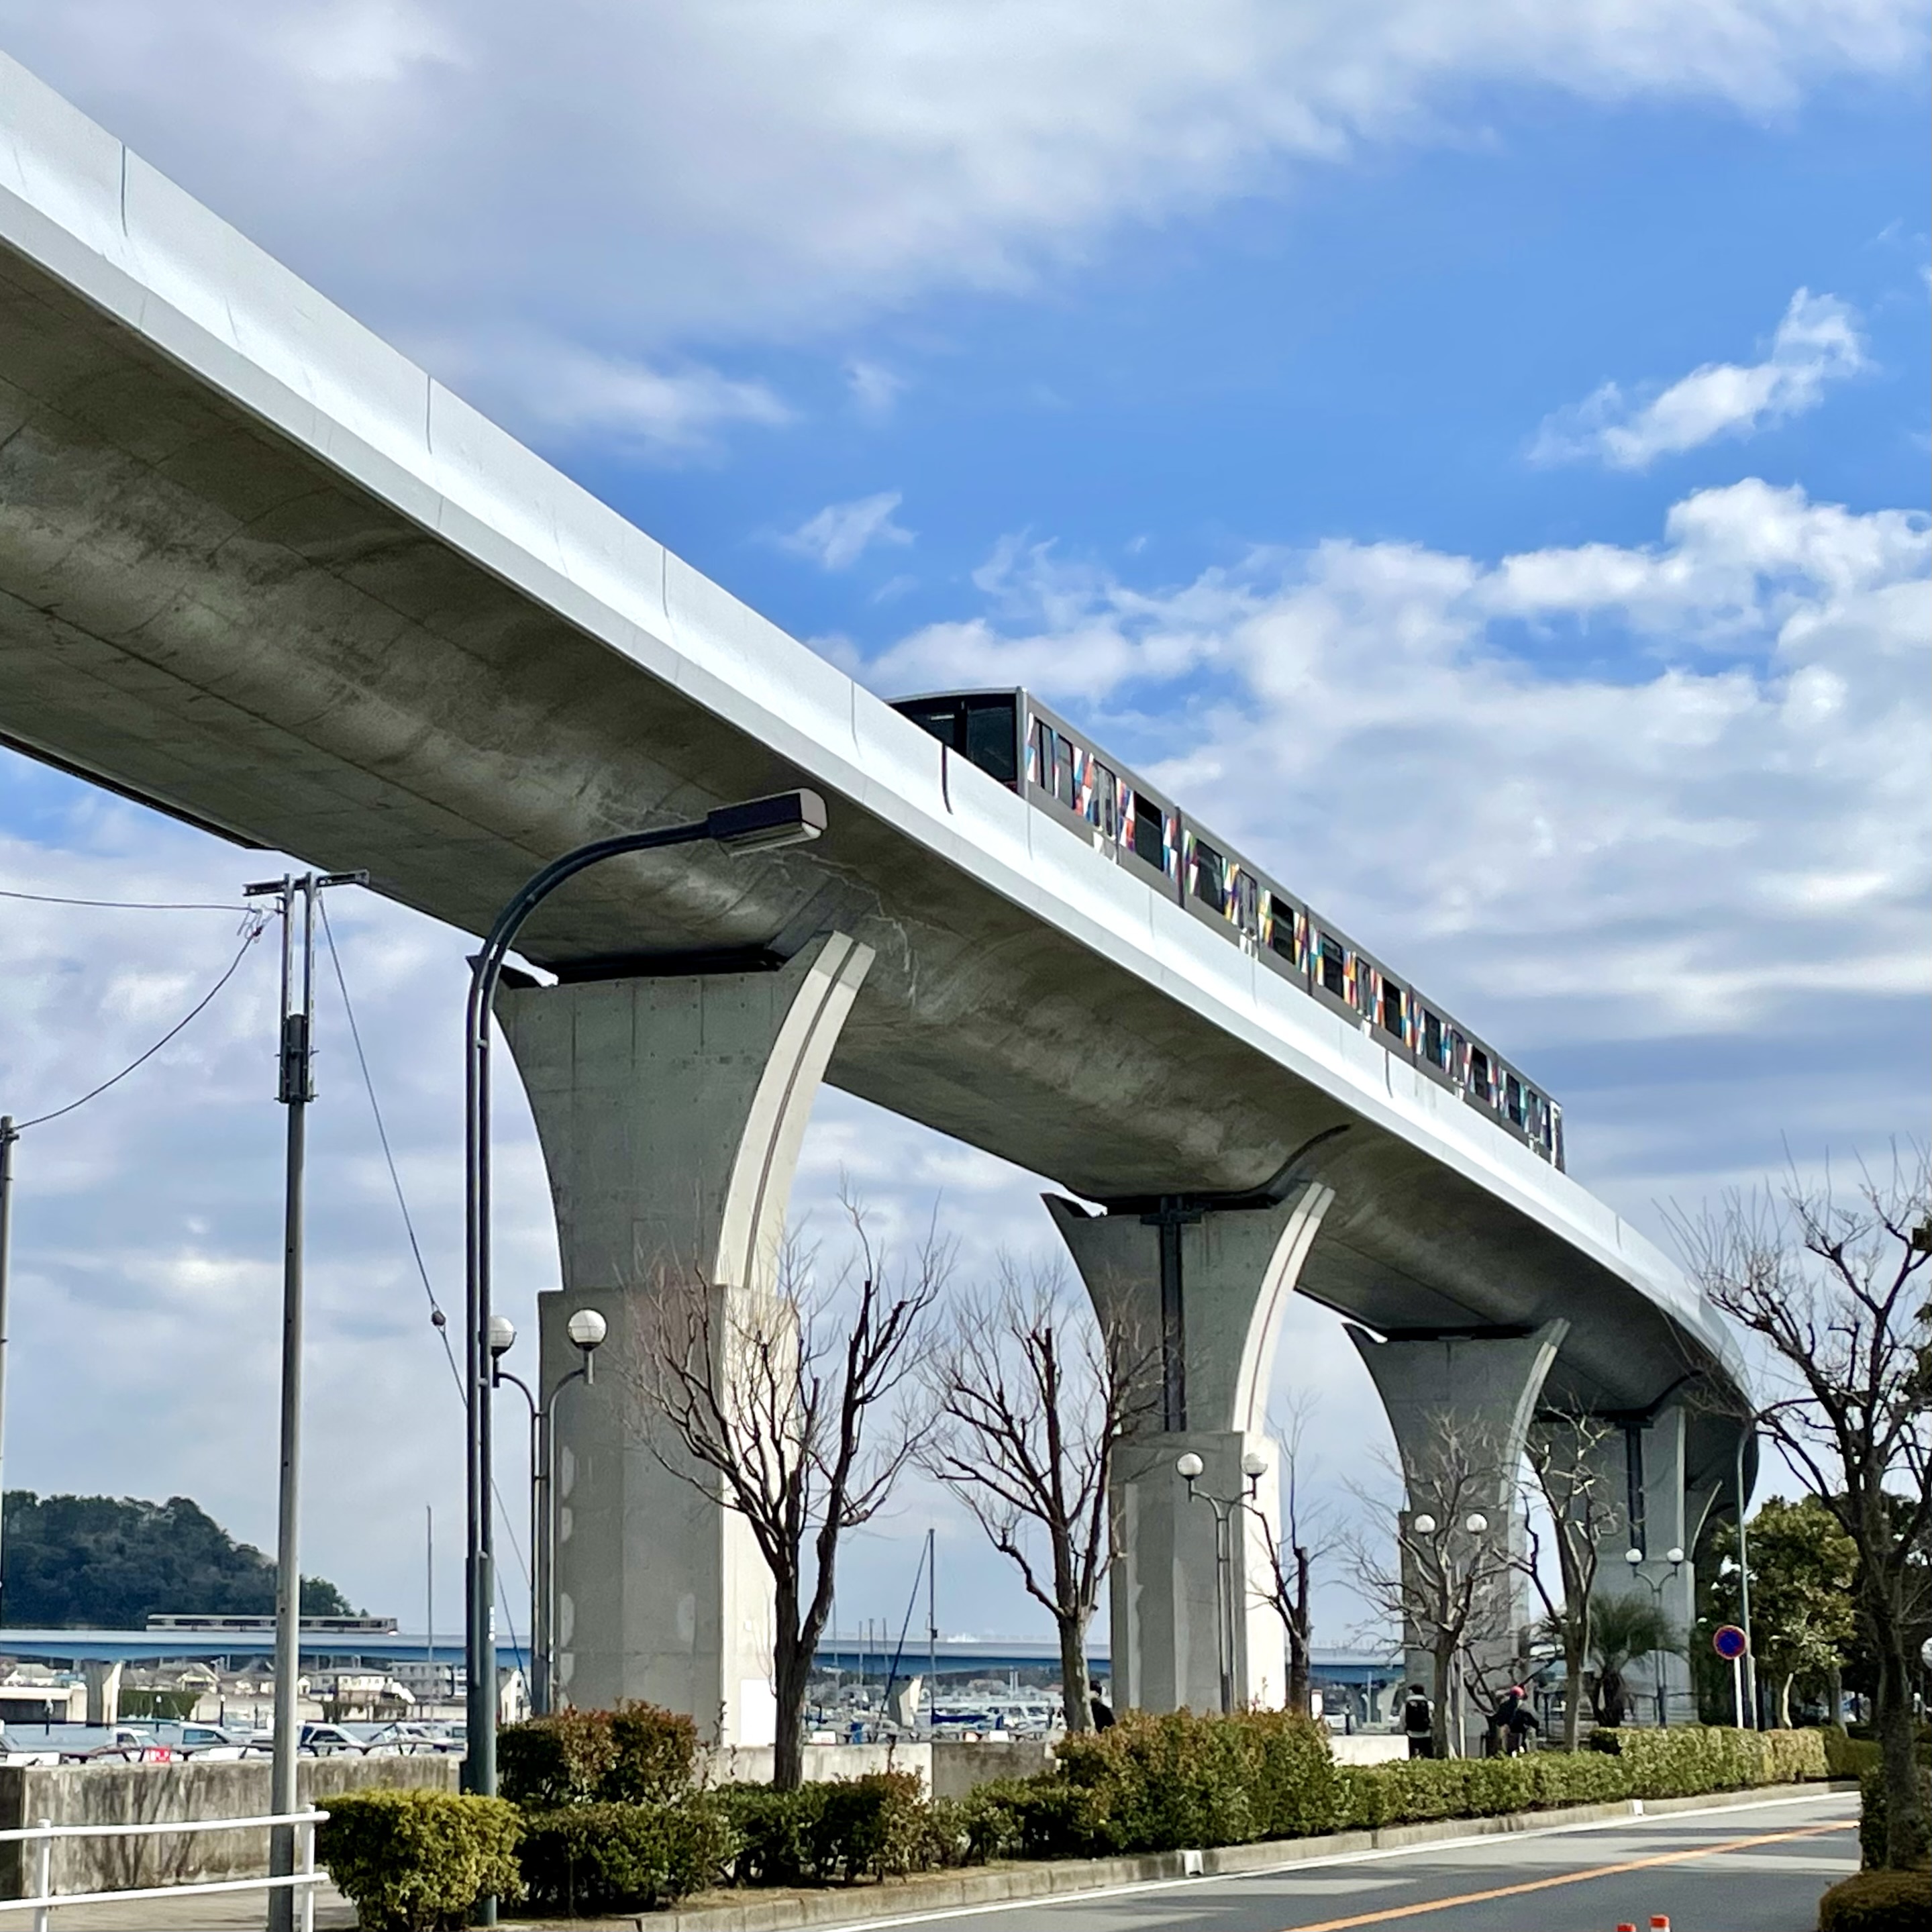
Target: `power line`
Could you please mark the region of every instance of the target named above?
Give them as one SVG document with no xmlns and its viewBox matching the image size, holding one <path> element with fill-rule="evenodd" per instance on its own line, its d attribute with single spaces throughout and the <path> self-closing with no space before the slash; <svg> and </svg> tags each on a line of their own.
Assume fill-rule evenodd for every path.
<svg viewBox="0 0 1932 1932">
<path fill-rule="evenodd" d="M 49 1112 L 18 1124 L 17 1132 L 57 1119 L 79 1108 L 122 1082 L 167 1046 L 211 1004 L 236 973 L 248 951 L 263 930 L 265 922 L 261 916 L 250 911 L 239 949 L 221 976 L 189 1012 L 163 1036 L 119 1072 L 74 1100 Z"/>
<path fill-rule="evenodd" d="M 0 898 L 44 904 L 99 909 L 170 910 L 218 910 L 230 912 L 244 909 L 231 902 L 146 902 L 98 899 L 39 893 L 0 887 Z"/>
<path fill-rule="evenodd" d="M 332 969 L 342 999 L 357 1061 L 394 1195 L 402 1217 L 412 1256 L 430 1308 L 431 1322 L 442 1347 L 459 1401 L 465 1400 L 464 1379 L 454 1358 L 446 1315 L 434 1292 L 402 1184 L 354 1012 L 340 955 L 328 920 L 326 902 L 320 902 L 322 931 Z M 529 1571 L 512 1520 L 493 1472 L 490 1484 L 507 1542 L 518 1566 L 529 1582 Z M 515 1627 L 502 1578 L 498 1579 L 506 1622 L 515 1647 Z"/>
</svg>

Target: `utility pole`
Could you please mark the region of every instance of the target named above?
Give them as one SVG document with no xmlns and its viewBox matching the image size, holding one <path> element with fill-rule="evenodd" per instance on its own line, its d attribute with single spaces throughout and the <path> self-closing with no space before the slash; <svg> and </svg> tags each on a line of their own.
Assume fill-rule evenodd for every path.
<svg viewBox="0 0 1932 1932">
<path fill-rule="evenodd" d="M 273 898 L 281 919 L 281 946 L 278 1100 L 286 1107 L 282 1342 L 279 1424 L 279 1477 L 271 1815 L 286 1817 L 296 1811 L 300 1611 L 299 1528 L 299 1461 L 303 1336 L 304 1192 L 307 1106 L 314 1098 L 313 1052 L 315 910 L 318 891 L 333 885 L 367 882 L 366 872 L 328 874 L 308 874 L 248 886 L 244 896 Z M 268 1932 L 292 1932 L 302 1918 L 293 1886 L 281 1886 L 268 1893 Z M 270 1875 L 287 1878 L 296 1871 L 295 1828 L 280 1825 L 270 1832 Z M 299 901 L 303 928 L 298 958 L 294 914 Z"/>
<path fill-rule="evenodd" d="M 11 1115 L 0 1116 L 0 1499 L 4 1498 L 4 1413 L 7 1364 L 8 1294 L 13 1173 L 13 1148 L 19 1136 Z M 4 1528 L 0 1527 L 0 1621 L 4 1621 Z"/>
<path fill-rule="evenodd" d="M 437 1686 L 434 1636 L 434 1505 L 425 1504 L 425 1664 L 424 1690 L 427 1696 L 434 1696 Z"/>
</svg>

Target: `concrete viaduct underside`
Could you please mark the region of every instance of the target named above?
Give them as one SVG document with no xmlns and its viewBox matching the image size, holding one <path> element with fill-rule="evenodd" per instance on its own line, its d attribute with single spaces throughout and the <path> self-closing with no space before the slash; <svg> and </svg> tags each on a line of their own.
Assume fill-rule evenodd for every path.
<svg viewBox="0 0 1932 1932">
<path fill-rule="evenodd" d="M 557 1201 L 566 1297 L 632 1309 L 668 1252 L 748 1292 L 769 1271 L 804 1118 L 820 1078 L 1048 1177 L 1079 1199 L 1054 1210 L 1091 1289 L 1158 1307 L 1162 1262 L 1148 1204 L 1186 1196 L 1183 1398 L 1119 1498 L 1131 1545 L 1114 1610 L 1114 1659 L 1132 1702 L 1210 1702 L 1211 1549 L 1171 1474 L 1178 1447 L 1199 1447 L 1224 1488 L 1262 1430 L 1282 1302 L 1300 1292 L 1387 1339 L 1365 1344 L 1407 1455 L 1419 1416 L 1464 1402 L 1518 1442 L 1540 1408 L 1616 1418 L 1622 1481 L 1655 1548 L 1694 1540 L 1733 1465 L 1738 1374 L 1721 1326 L 1664 1259 L 1580 1189 L 986 779 L 514 444 L 20 71 L 0 62 L 0 102 L 14 144 L 0 155 L 0 740 L 230 838 L 370 873 L 376 890 L 473 933 L 536 868 L 580 841 L 803 783 L 827 796 L 832 826 L 816 846 L 751 860 L 620 861 L 578 881 L 541 915 L 523 950 L 558 982 L 507 994 L 499 1009 L 536 1113 Z M 616 1410 L 585 1402 L 567 1427 L 559 1660 L 578 1701 L 648 1694 L 754 1735 L 765 1631 L 760 1580 L 740 1530 L 655 1474 Z M 1280 1646 L 1264 1613 L 1240 1620 L 1243 1694 L 1279 1694 Z M 682 1561 L 641 1570 L 638 1540 L 676 1518 Z M 545 1350 L 566 1360 L 559 1310 L 546 1310 Z M 1274 1180 L 1276 1198 L 1217 1204 Z"/>
</svg>

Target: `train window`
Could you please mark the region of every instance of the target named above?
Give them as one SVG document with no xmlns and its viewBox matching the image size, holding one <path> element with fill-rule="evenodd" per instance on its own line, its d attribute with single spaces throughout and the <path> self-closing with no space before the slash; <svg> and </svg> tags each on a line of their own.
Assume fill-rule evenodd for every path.
<svg viewBox="0 0 1932 1932">
<path fill-rule="evenodd" d="M 902 714 L 932 736 L 956 751 L 961 748 L 958 742 L 959 707 L 956 700 L 942 700 L 930 703 L 898 706 Z"/>
<path fill-rule="evenodd" d="M 1134 794 L 1134 827 L 1132 845 L 1136 855 L 1159 872 L 1166 872 L 1165 819 L 1162 807 L 1144 794 Z"/>
<path fill-rule="evenodd" d="M 1403 1037 L 1403 1026 L 1405 995 L 1403 988 L 1385 978 L 1382 982 L 1378 1021 L 1383 1029 L 1399 1038 Z"/>
<path fill-rule="evenodd" d="M 1215 848 L 1196 838 L 1193 850 L 1193 890 L 1197 900 L 1217 912 L 1222 912 L 1226 904 L 1226 873 L 1224 858 Z"/>
<path fill-rule="evenodd" d="M 1520 1127 L 1525 1124 L 1524 1091 L 1521 1082 L 1515 1076 L 1506 1076 L 1504 1082 L 1505 1108 L 1510 1120 Z"/>
<path fill-rule="evenodd" d="M 1343 947 L 1334 939 L 1324 934 L 1319 939 L 1318 948 L 1318 970 L 1321 982 L 1325 989 L 1337 997 L 1347 999 L 1349 992 L 1346 956 Z"/>
<path fill-rule="evenodd" d="M 1103 764 L 1090 758 L 1088 766 L 1092 802 L 1088 810 L 1090 819 L 1110 840 L 1118 836 L 1119 785 L 1116 773 Z"/>
<path fill-rule="evenodd" d="M 1469 1090 L 1487 1105 L 1493 1105 L 1490 1062 L 1486 1051 L 1472 1045 L 1469 1050 L 1468 1084 Z"/>
<path fill-rule="evenodd" d="M 1251 934 L 1258 933 L 1259 922 L 1259 899 L 1258 884 L 1252 874 L 1237 870 L 1233 884 L 1233 903 L 1231 915 L 1241 931 Z"/>
<path fill-rule="evenodd" d="M 1269 940 L 1271 950 L 1292 965 L 1299 966 L 1298 950 L 1296 944 L 1295 913 L 1289 903 L 1270 896 L 1270 927 Z"/>
<path fill-rule="evenodd" d="M 1069 740 L 1055 733 L 1053 738 L 1051 789 L 1057 799 L 1070 808 L 1077 808 L 1074 772 L 1075 747 Z"/>
<path fill-rule="evenodd" d="M 1442 1023 L 1438 1016 L 1425 1010 L 1423 1017 L 1423 1051 L 1425 1058 L 1438 1066 L 1446 1066 L 1445 1043 Z"/>
<path fill-rule="evenodd" d="M 969 700 L 965 707 L 964 754 L 970 763 L 1002 784 L 1012 785 L 1017 780 L 1014 701 L 1010 699 Z M 962 748 L 955 736 L 955 749 Z"/>
</svg>

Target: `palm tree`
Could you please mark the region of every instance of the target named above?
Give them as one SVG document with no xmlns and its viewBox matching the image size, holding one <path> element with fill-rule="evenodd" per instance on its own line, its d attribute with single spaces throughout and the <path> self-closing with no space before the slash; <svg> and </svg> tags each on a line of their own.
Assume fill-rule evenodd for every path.
<svg viewBox="0 0 1932 1932">
<path fill-rule="evenodd" d="M 1589 1620 L 1588 1652 L 1596 1666 L 1594 1701 L 1599 1723 L 1609 1728 L 1622 1724 L 1628 1700 L 1623 1673 L 1630 1664 L 1646 1657 L 1662 1653 L 1682 1654 L 1685 1646 L 1682 1636 L 1674 1629 L 1652 1596 L 1633 1594 L 1603 1599 L 1592 1605 Z"/>
</svg>

